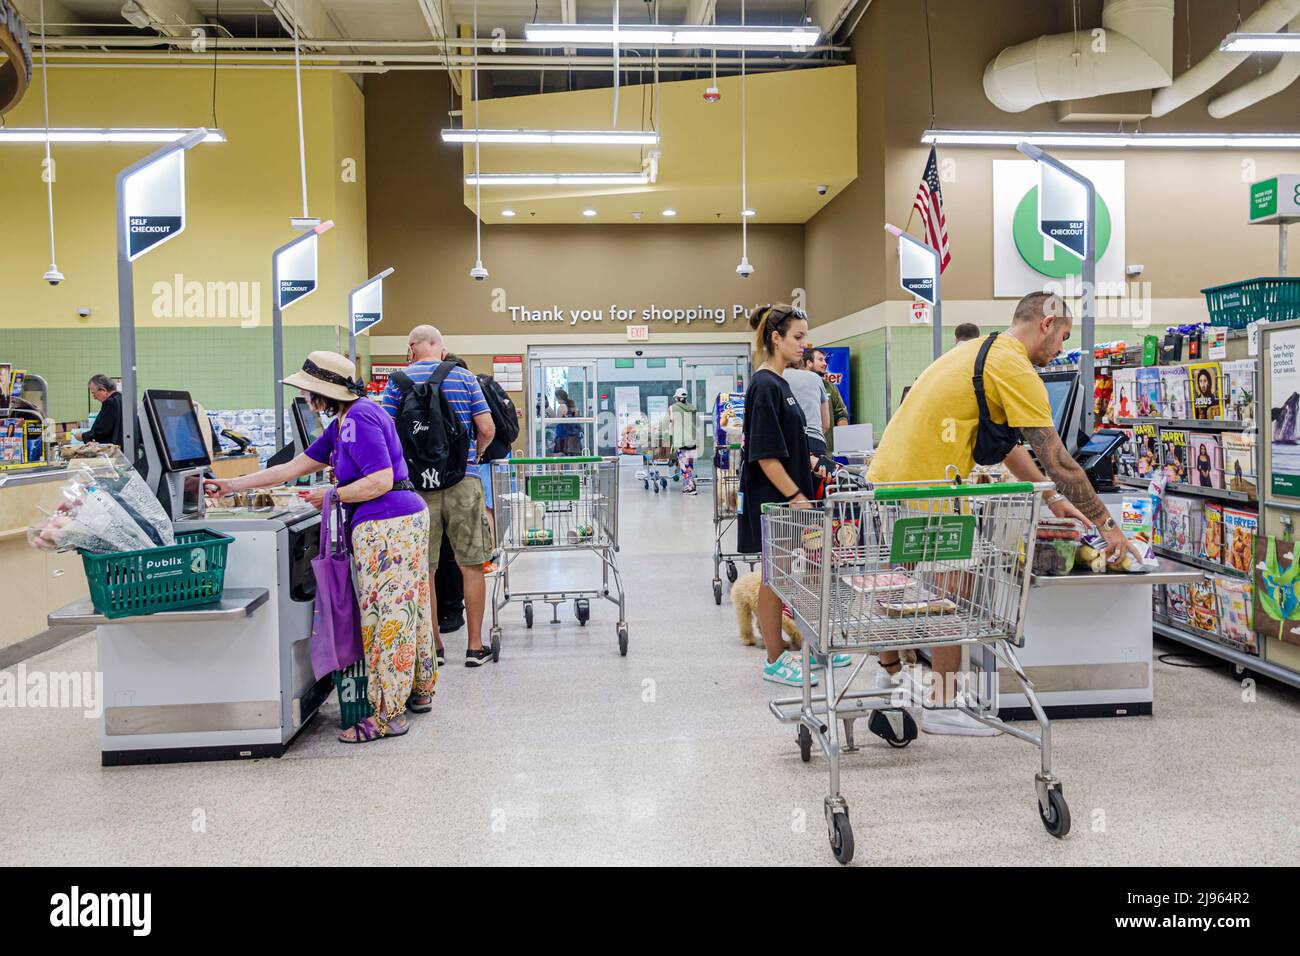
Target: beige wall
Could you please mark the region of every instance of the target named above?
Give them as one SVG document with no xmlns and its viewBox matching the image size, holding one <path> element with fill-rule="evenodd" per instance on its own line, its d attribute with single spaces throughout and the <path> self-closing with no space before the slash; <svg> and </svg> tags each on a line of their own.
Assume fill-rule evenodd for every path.
<svg viewBox="0 0 1300 956">
<path fill-rule="evenodd" d="M 909 298 L 898 286 L 895 243 L 881 241 L 880 220 L 906 223 L 928 150 L 919 139 L 931 122 L 930 87 L 926 58 L 925 5 L 904 0 L 875 0 L 853 38 L 859 74 L 860 139 L 880 155 L 859 157 L 860 179 L 807 225 L 807 287 L 816 325 L 845 316 L 881 302 Z M 1277 236 L 1274 228 L 1246 226 L 1246 182 L 1300 169 L 1300 153 L 1267 151 L 1109 152 L 1054 150 L 1061 159 L 1123 159 L 1126 164 L 1126 259 L 1147 266 L 1143 278 L 1155 300 L 1196 299 L 1202 287 L 1277 271 Z M 1003 113 L 986 100 L 981 83 L 984 67 L 1006 44 L 1070 28 L 1070 5 L 1064 0 L 998 0 L 999 17 L 989 17 L 990 4 L 955 0 L 929 0 L 934 55 L 935 127 L 962 129 L 1098 129 L 1056 122 L 1055 103 L 1017 114 Z M 990 300 L 993 294 L 992 207 L 992 161 L 1017 158 L 1010 150 L 941 149 L 940 160 L 953 159 L 955 179 L 942 183 L 953 260 L 943 276 L 945 300 Z M 1205 108 L 1211 98 L 1256 74 L 1248 63 L 1209 92 L 1165 117 L 1144 122 L 1145 131 L 1295 131 L 1300 113 L 1300 84 L 1226 120 L 1211 120 Z M 1235 24 L 1235 6 L 1201 1 L 1192 4 L 1192 63 L 1208 53 Z M 1186 68 L 1188 49 L 1184 4 L 1179 4 L 1174 43 L 1175 74 Z M 1080 23 L 1089 29 L 1100 23 L 1100 2 L 1082 3 Z"/>
<path fill-rule="evenodd" d="M 385 337 L 404 335 L 415 323 L 432 322 L 448 334 L 575 335 L 623 332 L 608 314 L 611 303 L 626 308 L 752 305 L 790 298 L 805 276 L 802 225 L 749 227 L 749 257 L 757 272 L 745 281 L 733 272 L 740 259 L 740 232 L 738 226 L 674 225 L 652 222 L 617 225 L 483 225 L 483 261 L 491 276 L 479 284 L 467 274 L 474 261 L 474 215 L 462 203 L 460 149 L 441 145 L 438 132 L 446 118 L 448 95 L 446 78 L 437 74 L 399 73 L 367 78 L 366 119 L 368 170 L 369 264 L 372 272 L 394 265 L 396 272 L 385 284 L 385 322 L 377 332 Z M 494 311 L 494 305 L 604 309 L 604 322 L 569 324 L 513 322 L 508 311 Z M 652 323 L 650 333 L 739 331 L 740 322 L 721 325 L 701 321 L 690 326 Z"/>
</svg>

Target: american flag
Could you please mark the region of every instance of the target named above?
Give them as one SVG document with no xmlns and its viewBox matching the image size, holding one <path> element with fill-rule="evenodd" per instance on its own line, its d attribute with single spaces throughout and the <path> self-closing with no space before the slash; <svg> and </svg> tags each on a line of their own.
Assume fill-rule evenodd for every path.
<svg viewBox="0 0 1300 956">
<path fill-rule="evenodd" d="M 932 146 L 928 159 L 914 202 L 913 208 L 920 216 L 925 229 L 926 237 L 929 244 L 940 253 L 940 273 L 946 268 L 951 258 L 937 166 L 937 150 Z"/>
</svg>

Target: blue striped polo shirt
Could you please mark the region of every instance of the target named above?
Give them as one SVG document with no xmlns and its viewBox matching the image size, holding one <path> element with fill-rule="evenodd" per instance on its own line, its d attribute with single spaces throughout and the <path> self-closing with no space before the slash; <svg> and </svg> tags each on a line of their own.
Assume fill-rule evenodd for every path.
<svg viewBox="0 0 1300 956">
<path fill-rule="evenodd" d="M 476 434 L 473 416 L 491 412 L 477 379 L 472 373 L 459 367 L 454 367 L 443 382 L 441 390 L 463 425 L 471 436 L 468 464 L 472 466 L 477 462 L 477 450 L 473 439 Z M 441 363 L 436 361 L 421 361 L 410 364 L 403 370 L 414 384 L 424 384 Z M 390 377 L 382 397 L 382 406 L 392 417 L 397 418 L 400 402 L 400 391 Z"/>
</svg>

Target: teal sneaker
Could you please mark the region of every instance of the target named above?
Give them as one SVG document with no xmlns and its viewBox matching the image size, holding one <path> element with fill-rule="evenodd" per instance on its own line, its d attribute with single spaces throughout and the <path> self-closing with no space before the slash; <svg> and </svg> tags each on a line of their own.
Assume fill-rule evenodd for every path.
<svg viewBox="0 0 1300 956">
<path fill-rule="evenodd" d="M 802 687 L 803 675 L 800 655 L 790 651 L 785 651 L 775 661 L 765 665 L 763 669 L 763 679 L 769 681 L 787 686 Z M 810 685 L 817 686 L 818 678 L 814 675 L 810 675 Z"/>
<path fill-rule="evenodd" d="M 838 668 L 849 666 L 852 662 L 852 657 L 847 654 L 834 654 L 829 657 L 833 667 Z M 814 656 L 811 658 L 813 670 L 824 669 L 825 665 Z"/>
</svg>

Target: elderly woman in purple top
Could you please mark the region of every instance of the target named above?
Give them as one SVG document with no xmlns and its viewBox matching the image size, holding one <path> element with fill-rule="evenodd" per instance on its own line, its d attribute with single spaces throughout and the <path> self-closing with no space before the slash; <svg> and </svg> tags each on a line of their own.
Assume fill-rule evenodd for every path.
<svg viewBox="0 0 1300 956">
<path fill-rule="evenodd" d="M 405 710 L 421 713 L 431 709 L 437 670 L 434 654 L 428 566 L 429 519 L 423 499 L 413 490 L 392 418 L 375 402 L 362 399 L 365 386 L 354 380 L 351 360 L 335 352 L 312 352 L 300 371 L 284 379 L 284 384 L 301 388 L 315 411 L 331 414 L 334 420 L 312 446 L 288 463 L 234 479 L 210 481 L 208 486 L 224 496 L 234 491 L 271 486 L 332 467 L 347 520 L 358 589 L 369 698 L 374 714 L 341 733 L 339 740 L 350 744 L 404 735 L 408 730 Z M 308 497 L 319 508 L 325 491 L 318 489 Z"/>
</svg>

